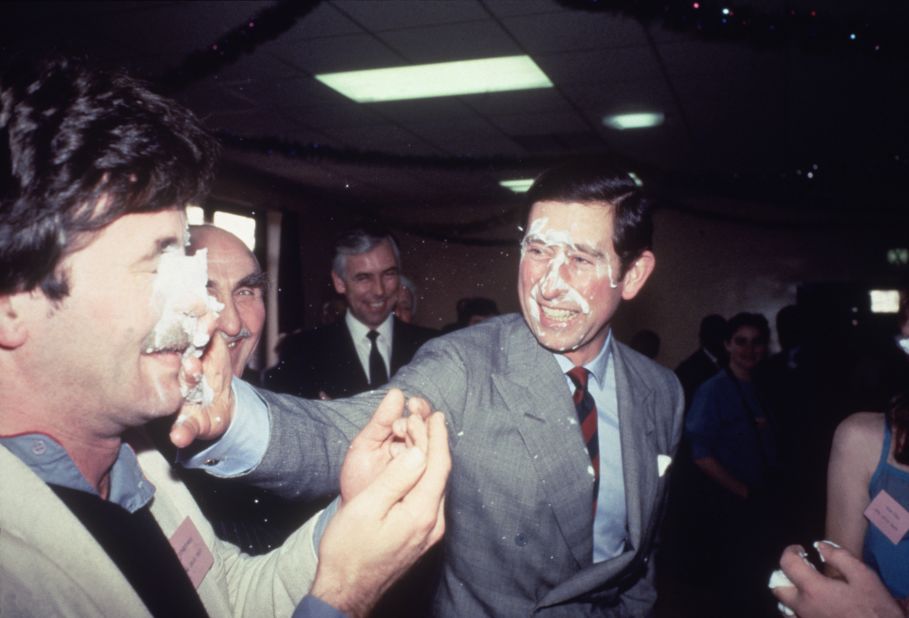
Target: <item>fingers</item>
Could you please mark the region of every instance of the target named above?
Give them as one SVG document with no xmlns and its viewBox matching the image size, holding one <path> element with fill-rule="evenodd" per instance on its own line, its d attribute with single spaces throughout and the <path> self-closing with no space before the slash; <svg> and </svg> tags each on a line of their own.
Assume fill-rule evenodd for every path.
<svg viewBox="0 0 909 618">
<path fill-rule="evenodd" d="M 815 543 L 815 547 L 824 561 L 835 569 L 849 582 L 855 581 L 866 575 L 868 569 L 866 565 L 855 557 L 848 551 L 829 541 L 822 541 Z"/>
<path fill-rule="evenodd" d="M 422 417 L 416 415 L 412 415 L 407 418 L 408 429 L 405 442 L 409 446 L 419 448 L 422 452 L 427 453 L 428 449 L 428 428 Z"/>
<path fill-rule="evenodd" d="M 813 581 L 823 577 L 807 559 L 807 554 L 802 546 L 798 545 L 791 545 L 785 549 L 780 560 L 780 565 L 783 571 L 792 582 L 794 586 L 801 589 Z"/>
<path fill-rule="evenodd" d="M 355 438 L 353 443 L 364 442 L 374 442 L 381 443 L 393 435 L 393 426 L 396 420 L 402 417 L 404 406 L 404 395 L 400 390 L 392 388 L 387 393 L 369 421 Z"/>
<path fill-rule="evenodd" d="M 409 495 L 405 498 L 405 502 L 411 503 L 415 511 L 437 508 L 441 504 L 451 467 L 451 458 L 448 443 L 448 438 L 444 415 L 439 411 L 429 417 L 428 430 L 427 461 L 426 471 L 419 483 Z"/>
<path fill-rule="evenodd" d="M 401 501 L 414 487 L 423 475 L 427 461 L 426 456 L 418 449 L 411 448 L 405 451 L 390 461 L 385 469 L 351 502 L 365 505 L 381 519 L 385 517 L 395 504 Z"/>
<path fill-rule="evenodd" d="M 223 434 L 230 422 L 233 408 L 233 398 L 230 383 L 232 377 L 228 347 L 222 337 L 213 337 L 202 359 L 191 357 L 184 359 L 182 370 L 187 376 L 195 376 L 195 381 L 202 375 L 212 391 L 212 401 L 207 405 L 184 403 L 170 433 L 171 442 L 179 448 L 185 448 L 197 439 L 215 439 Z"/>
<path fill-rule="evenodd" d="M 432 408 L 426 400 L 420 397 L 411 397 L 407 402 L 408 411 L 413 415 L 419 416 L 425 419 L 429 417 L 432 413 Z"/>
</svg>

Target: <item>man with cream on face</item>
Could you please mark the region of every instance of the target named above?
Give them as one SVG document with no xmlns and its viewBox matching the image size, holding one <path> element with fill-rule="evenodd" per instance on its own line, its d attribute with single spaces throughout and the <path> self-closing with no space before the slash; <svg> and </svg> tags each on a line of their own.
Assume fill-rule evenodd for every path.
<svg viewBox="0 0 909 618">
<path fill-rule="evenodd" d="M 518 276 L 518 292 L 523 315 L 503 315 L 426 343 L 390 385 L 419 394 L 448 412 L 454 469 L 448 492 L 444 559 L 429 614 L 440 616 L 642 616 L 650 613 L 656 598 L 651 560 L 666 495 L 667 469 L 680 437 L 684 399 L 675 375 L 615 340 L 609 325 L 620 304 L 637 296 L 653 270 L 651 210 L 638 185 L 626 174 L 598 161 L 577 161 L 542 173 L 528 193 L 530 207 Z M 234 423 L 256 418 L 259 430 L 269 432 L 269 447 L 252 462 L 248 479 L 292 496 L 309 492 L 305 478 L 292 477 L 291 471 L 321 460 L 308 445 L 321 430 L 315 418 L 362 419 L 382 395 L 381 391 L 329 402 L 268 398 L 269 410 L 238 408 Z M 231 441 L 227 437 L 213 447 L 212 454 L 232 452 Z"/>
<path fill-rule="evenodd" d="M 373 475 L 356 474 L 345 464 L 344 501 L 299 529 L 281 549 L 254 559 L 218 539 L 183 485 L 172 477 L 170 467 L 145 438 L 144 425 L 185 405 L 199 412 L 205 399 L 231 393 L 228 342 L 216 335 L 207 352 L 206 382 L 199 388 L 200 355 L 224 306 L 206 294 L 206 253 L 186 257 L 187 228 L 184 205 L 203 196 L 212 175 L 218 146 L 189 112 L 124 75 L 100 72 L 65 58 L 36 63 L 18 62 L 0 78 L 0 441 L 0 616 L 229 616 L 234 615 L 363 616 L 386 587 L 443 533 L 440 506 L 449 464 L 444 421 L 411 399 L 414 418 L 404 421 L 402 393 L 393 390 L 348 452 L 347 462 L 368 459 Z"/>
</svg>

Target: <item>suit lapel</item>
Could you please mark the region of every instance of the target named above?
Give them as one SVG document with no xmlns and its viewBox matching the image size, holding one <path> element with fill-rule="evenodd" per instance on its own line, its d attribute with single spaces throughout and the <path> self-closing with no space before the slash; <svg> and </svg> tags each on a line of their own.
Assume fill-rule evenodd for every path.
<svg viewBox="0 0 909 618">
<path fill-rule="evenodd" d="M 511 418 L 523 438 L 535 474 L 548 494 L 548 499 L 566 543 L 579 566 L 589 565 L 591 561 L 593 515 L 590 503 L 581 498 L 591 494 L 592 479 L 587 472 L 589 460 L 576 419 L 576 415 L 565 379 L 552 355 L 538 344 L 524 323 L 516 322 L 512 332 L 504 334 L 501 343 L 505 350 L 505 362 L 501 371 L 493 374 L 492 379 L 506 405 L 512 413 Z"/>
<path fill-rule="evenodd" d="M 393 376 L 401 366 L 409 362 L 409 358 L 405 361 L 405 351 L 409 346 L 405 345 L 406 331 L 406 326 L 403 326 L 404 323 L 393 317 L 392 328 L 392 342 L 390 360 L 389 377 Z"/>
<path fill-rule="evenodd" d="M 647 529 L 649 516 L 653 512 L 658 485 L 657 452 L 654 441 L 653 389 L 644 381 L 623 353 L 622 347 L 613 340 L 612 355 L 615 371 L 622 454 L 623 476 L 625 487 L 628 535 L 627 549 L 616 557 L 590 566 L 590 558 L 584 563 L 587 567 L 549 592 L 541 601 L 540 606 L 557 604 L 595 590 L 630 566 L 635 557 L 641 549 L 645 538 L 653 532 Z M 592 545 L 592 521 L 585 532 Z"/>
<path fill-rule="evenodd" d="M 628 530 L 628 542 L 632 550 L 640 550 L 647 515 L 651 512 L 655 501 L 658 481 L 657 454 L 653 441 L 654 423 L 653 392 L 629 363 L 622 353 L 621 347 L 614 341 L 612 350 L 616 376 L 619 419 L 622 448 L 623 475 L 625 488 Z"/>
</svg>

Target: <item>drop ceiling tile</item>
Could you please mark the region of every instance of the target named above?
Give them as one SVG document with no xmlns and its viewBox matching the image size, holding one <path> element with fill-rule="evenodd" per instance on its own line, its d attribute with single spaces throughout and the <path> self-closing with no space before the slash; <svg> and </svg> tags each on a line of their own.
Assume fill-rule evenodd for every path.
<svg viewBox="0 0 909 618">
<path fill-rule="evenodd" d="M 515 113 L 550 112 L 565 112 L 571 109 L 567 101 L 557 90 L 549 88 L 482 94 L 460 97 L 467 106 L 481 114 L 489 115 Z"/>
<path fill-rule="evenodd" d="M 630 47 L 626 48 L 604 49 L 535 55 L 536 62 L 557 86 L 575 83 L 610 83 L 637 80 L 659 79 L 662 77 L 657 59 L 650 47 Z"/>
<path fill-rule="evenodd" d="M 476 156 L 519 155 L 524 153 L 523 149 L 507 136 L 494 127 L 478 121 L 467 128 L 463 125 L 455 126 L 446 126 L 437 124 L 414 128 L 425 140 L 434 144 L 440 151 L 453 156 Z"/>
<path fill-rule="evenodd" d="M 408 63 L 395 52 L 371 35 L 361 34 L 292 41 L 278 38 L 269 49 L 274 55 L 290 65 L 299 68 L 312 74 L 406 65 Z"/>
<path fill-rule="evenodd" d="M 522 50 L 495 21 L 488 19 L 475 21 L 382 32 L 376 35 L 411 63 L 426 63 L 523 54 Z"/>
<path fill-rule="evenodd" d="M 291 105 L 277 106 L 283 114 L 297 118 L 301 125 L 313 127 L 320 130 L 329 128 L 373 126 L 379 124 L 384 124 L 388 122 L 374 111 L 371 106 L 345 101 L 339 101 L 330 105 L 314 107 L 307 106 L 302 108 Z"/>
<path fill-rule="evenodd" d="M 408 125 L 442 124 L 446 125 L 476 118 L 476 113 L 458 97 L 438 97 L 425 99 L 400 101 L 393 101 L 371 104 L 371 108 L 376 114 L 394 121 L 399 124 Z"/>
<path fill-rule="evenodd" d="M 324 132 L 330 137 L 359 150 L 370 150 L 384 153 L 408 155 L 419 155 L 438 154 L 433 147 L 411 132 L 396 126 L 388 124 L 380 125 L 352 127 L 348 126 L 325 127 Z"/>
<path fill-rule="evenodd" d="M 367 29 L 379 32 L 392 29 L 422 27 L 440 24 L 483 19 L 487 15 L 480 3 L 474 0 L 422 0 L 418 2 L 406 0 L 384 0 L 380 3 L 357 0 L 335 0 L 331 4 L 342 12 L 347 14 Z"/>
<path fill-rule="evenodd" d="M 579 83 L 566 85 L 562 89 L 564 96 L 570 101 L 586 112 L 600 117 L 605 114 L 624 113 L 646 111 L 661 111 L 666 114 L 676 109 L 671 92 L 662 79 L 619 82 L 608 84 L 587 84 Z"/>
<path fill-rule="evenodd" d="M 503 20 L 505 26 L 522 46 L 532 54 L 539 53 L 647 45 L 642 26 L 636 20 L 611 13 L 593 13 L 580 10 L 567 10 L 562 12 L 538 16 L 511 17 Z"/>
<path fill-rule="evenodd" d="M 547 133 L 570 133 L 581 132 L 591 129 L 582 117 L 572 111 L 565 113 L 545 113 L 500 115 L 490 116 L 489 119 L 504 132 L 510 135 L 533 135 Z"/>
<path fill-rule="evenodd" d="M 550 13 L 563 11 L 564 7 L 560 5 L 554 0 L 489 0 L 485 4 L 488 10 L 499 17 L 507 17 L 519 15 L 528 15 Z"/>
<path fill-rule="evenodd" d="M 314 9 L 298 20 L 292 29 L 282 37 L 294 41 L 298 41 L 302 39 L 326 37 L 361 33 L 362 29 L 334 6 L 332 2 L 320 2 Z"/>
</svg>

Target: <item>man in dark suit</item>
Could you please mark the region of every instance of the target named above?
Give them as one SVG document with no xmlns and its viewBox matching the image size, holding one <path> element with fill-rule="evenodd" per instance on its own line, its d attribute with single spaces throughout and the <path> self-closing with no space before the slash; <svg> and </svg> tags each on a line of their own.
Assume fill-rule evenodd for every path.
<svg viewBox="0 0 909 618">
<path fill-rule="evenodd" d="M 342 320 L 294 335 L 282 343 L 282 358 L 278 365 L 266 373 L 265 387 L 277 392 L 291 393 L 301 397 L 329 399 L 348 396 L 383 386 L 399 368 L 409 362 L 419 347 L 438 333 L 433 330 L 406 323 L 396 318 L 393 313 L 400 286 L 400 255 L 396 242 L 387 231 L 377 228 L 355 228 L 343 233 L 336 242 L 331 277 L 335 290 L 346 298 L 348 309 Z"/>
<path fill-rule="evenodd" d="M 390 383 L 409 393 L 419 393 L 448 415 L 454 464 L 446 505 L 444 556 L 430 616 L 643 616 L 651 613 L 655 599 L 652 558 L 666 496 L 667 470 L 680 436 L 684 399 L 675 375 L 615 340 L 609 325 L 621 302 L 636 297 L 654 268 L 650 207 L 630 176 L 596 161 L 571 163 L 542 174 L 528 194 L 531 207 L 522 246 L 518 291 L 523 315 L 504 315 L 428 342 Z M 303 495 L 331 481 L 350 435 L 379 401 L 380 391 L 331 402 L 307 401 L 261 393 L 270 410 L 238 409 L 232 422 L 268 426 L 270 444 L 259 461 L 242 462 L 250 480 L 290 495 Z M 199 463 L 215 471 L 221 458 L 235 455 L 229 436 L 199 456 Z M 316 468 L 321 473 L 301 475 L 298 470 Z"/>
<path fill-rule="evenodd" d="M 700 347 L 693 353 L 679 364 L 676 370 L 676 374 L 681 382 L 684 390 L 686 401 L 686 407 L 691 403 L 694 393 L 701 384 L 714 375 L 726 364 L 726 352 L 723 344 L 726 330 L 726 321 L 721 315 L 713 314 L 704 317 L 701 321 L 699 329 L 699 339 Z"/>
</svg>

